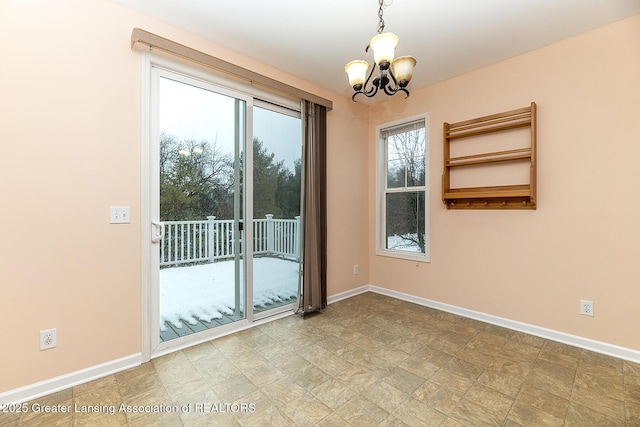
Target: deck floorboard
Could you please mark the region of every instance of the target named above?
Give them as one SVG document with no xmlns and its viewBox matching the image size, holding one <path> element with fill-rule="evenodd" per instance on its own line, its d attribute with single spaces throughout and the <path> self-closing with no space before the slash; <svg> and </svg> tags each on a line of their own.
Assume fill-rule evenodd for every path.
<svg viewBox="0 0 640 427">
<path fill-rule="evenodd" d="M 183 327 L 179 328 L 170 322 L 165 322 L 166 331 L 160 331 L 160 342 L 167 341 L 211 329 L 223 325 L 231 323 L 235 321 L 231 316 L 223 314 L 221 318 L 212 319 L 210 322 L 196 318 L 197 322 L 196 324 L 192 324 L 181 318 L 182 326 Z M 262 306 L 254 307 L 254 314 L 260 313 L 268 310 L 290 304 L 295 302 L 297 298 L 293 297 L 286 300 L 276 302 Z"/>
</svg>

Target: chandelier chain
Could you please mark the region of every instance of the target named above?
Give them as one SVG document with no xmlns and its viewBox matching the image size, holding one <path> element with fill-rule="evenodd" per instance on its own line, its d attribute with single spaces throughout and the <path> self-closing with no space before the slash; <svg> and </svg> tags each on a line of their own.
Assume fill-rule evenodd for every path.
<svg viewBox="0 0 640 427">
<path fill-rule="evenodd" d="M 383 32 L 385 25 L 383 17 L 383 6 L 384 0 L 379 0 L 379 9 L 378 14 L 379 20 L 377 32 L 380 34 Z"/>
</svg>

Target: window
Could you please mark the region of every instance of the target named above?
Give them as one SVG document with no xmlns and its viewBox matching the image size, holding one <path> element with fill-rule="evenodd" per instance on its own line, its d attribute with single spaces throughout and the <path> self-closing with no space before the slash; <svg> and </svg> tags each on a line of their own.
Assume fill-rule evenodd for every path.
<svg viewBox="0 0 640 427">
<path fill-rule="evenodd" d="M 428 114 L 378 126 L 376 133 L 379 137 L 377 156 L 378 160 L 377 177 L 378 186 L 377 197 L 377 254 L 426 262 L 430 261 L 428 220 L 429 216 L 429 198 L 427 192 L 429 187 L 428 166 L 428 134 L 427 130 Z"/>
</svg>

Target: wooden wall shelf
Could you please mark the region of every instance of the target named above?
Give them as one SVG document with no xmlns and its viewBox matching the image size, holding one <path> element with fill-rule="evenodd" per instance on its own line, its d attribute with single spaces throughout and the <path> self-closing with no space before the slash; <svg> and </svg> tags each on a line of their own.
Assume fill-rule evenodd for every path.
<svg viewBox="0 0 640 427">
<path fill-rule="evenodd" d="M 444 123 L 444 167 L 442 183 L 442 200 L 448 209 L 536 209 L 536 105 L 533 101 L 530 106 L 524 108 L 455 123 Z M 524 184 L 481 187 L 451 188 L 451 170 L 460 167 L 495 164 L 515 161 L 526 161 L 530 163 L 529 184 Z M 483 153 L 454 157 L 450 156 L 452 141 L 463 138 L 469 138 L 523 127 L 530 128 L 530 143 L 529 147 Z"/>
</svg>

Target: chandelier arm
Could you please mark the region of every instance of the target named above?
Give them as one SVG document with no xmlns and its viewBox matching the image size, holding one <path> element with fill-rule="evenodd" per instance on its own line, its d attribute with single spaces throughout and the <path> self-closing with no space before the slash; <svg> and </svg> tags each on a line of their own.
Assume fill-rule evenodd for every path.
<svg viewBox="0 0 640 427">
<path fill-rule="evenodd" d="M 368 92 L 364 93 L 364 95 L 370 98 L 376 95 L 379 89 L 377 85 L 373 85 L 371 89 Z"/>
<path fill-rule="evenodd" d="M 386 85 L 383 89 L 386 94 L 390 96 L 395 95 L 399 90 L 399 88 L 394 88 L 390 86 L 392 85 Z"/>
<path fill-rule="evenodd" d="M 355 92 L 352 96 L 352 101 L 356 102 L 356 99 L 355 99 L 357 95 L 361 94 L 369 98 L 370 98 L 376 95 L 378 90 L 378 86 L 374 85 L 373 84 L 370 90 L 366 92 L 362 90 L 358 91 Z"/>
<path fill-rule="evenodd" d="M 399 85 L 396 78 L 395 77 L 394 72 L 393 74 L 393 69 L 390 67 L 388 71 L 388 73 L 391 77 L 391 79 L 393 82 L 395 86 L 395 90 L 396 92 L 398 87 L 399 89 Z"/>
<path fill-rule="evenodd" d="M 385 93 L 390 96 L 395 94 L 396 93 L 397 93 L 400 88 L 394 75 L 391 68 L 390 67 L 387 71 L 387 76 L 391 77 L 386 80 L 388 80 L 387 85 L 383 88 Z M 390 83 L 393 82 L 393 85 Z"/>
<path fill-rule="evenodd" d="M 377 64 L 374 62 L 373 66 L 372 66 L 369 74 L 361 90 L 363 94 L 369 93 L 373 91 L 373 88 L 367 90 L 367 86 L 371 81 L 373 75 L 376 69 Z M 374 87 L 376 86 L 375 84 Z"/>
<path fill-rule="evenodd" d="M 376 64 L 374 63 L 365 82 L 360 90 L 355 92 L 352 96 L 352 101 L 356 102 L 355 98 L 358 94 L 362 94 L 367 97 L 371 97 L 376 94 L 378 89 L 377 85 L 372 84 L 372 87 L 367 91 L 367 86 L 371 81 L 371 80 L 376 68 Z"/>
<path fill-rule="evenodd" d="M 394 88 L 389 85 L 388 85 L 383 88 L 383 89 L 386 94 L 390 96 L 392 96 L 399 92 L 403 92 L 406 94 L 405 99 L 409 97 L 410 94 L 408 90 L 405 88 L 400 87 Z"/>
</svg>

